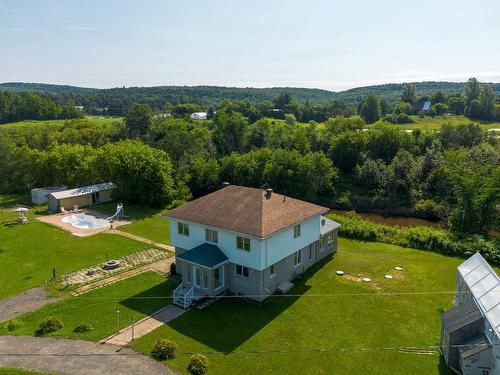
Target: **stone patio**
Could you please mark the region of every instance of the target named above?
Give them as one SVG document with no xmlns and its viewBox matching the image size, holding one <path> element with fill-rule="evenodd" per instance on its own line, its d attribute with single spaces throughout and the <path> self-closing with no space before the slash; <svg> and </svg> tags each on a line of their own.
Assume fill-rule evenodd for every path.
<svg viewBox="0 0 500 375">
<path fill-rule="evenodd" d="M 102 267 L 103 264 L 99 264 L 75 271 L 58 277 L 55 282 L 67 286 L 72 286 L 92 283 L 112 276 L 119 273 L 144 265 L 156 262 L 160 260 L 169 258 L 173 256 L 172 253 L 153 248 L 116 259 L 120 262 L 120 267 L 110 270 L 104 270 Z"/>
</svg>

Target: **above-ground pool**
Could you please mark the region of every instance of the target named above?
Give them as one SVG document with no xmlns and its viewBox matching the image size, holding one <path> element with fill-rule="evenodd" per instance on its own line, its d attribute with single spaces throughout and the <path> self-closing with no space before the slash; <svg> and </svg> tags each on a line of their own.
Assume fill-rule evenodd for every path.
<svg viewBox="0 0 500 375">
<path fill-rule="evenodd" d="M 71 214 L 73 215 L 66 216 L 62 218 L 62 222 L 71 224 L 74 227 L 82 229 L 92 229 L 103 228 L 109 225 L 109 220 L 97 218 L 91 215 L 83 214 Z"/>
</svg>

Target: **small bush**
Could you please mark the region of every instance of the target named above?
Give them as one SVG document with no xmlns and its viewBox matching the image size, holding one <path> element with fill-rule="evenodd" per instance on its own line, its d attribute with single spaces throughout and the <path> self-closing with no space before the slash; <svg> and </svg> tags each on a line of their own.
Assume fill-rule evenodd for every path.
<svg viewBox="0 0 500 375">
<path fill-rule="evenodd" d="M 21 324 L 15 320 L 12 320 L 7 323 L 6 327 L 9 332 L 12 332 L 20 328 Z"/>
<path fill-rule="evenodd" d="M 170 340 L 165 339 L 161 339 L 156 342 L 152 350 L 151 356 L 157 360 L 163 360 L 175 358 L 178 347 L 176 343 Z"/>
<path fill-rule="evenodd" d="M 60 319 L 53 317 L 49 317 L 42 321 L 35 332 L 36 337 L 37 336 L 42 336 L 56 331 L 62 328 L 63 324 Z"/>
<path fill-rule="evenodd" d="M 93 331 L 93 327 L 88 323 L 82 323 L 75 328 L 73 332 L 78 333 L 83 333 Z"/>
<path fill-rule="evenodd" d="M 196 354 L 192 356 L 188 367 L 188 370 L 191 374 L 196 375 L 201 375 L 205 374 L 208 370 L 208 360 L 206 356 L 202 354 Z"/>
</svg>

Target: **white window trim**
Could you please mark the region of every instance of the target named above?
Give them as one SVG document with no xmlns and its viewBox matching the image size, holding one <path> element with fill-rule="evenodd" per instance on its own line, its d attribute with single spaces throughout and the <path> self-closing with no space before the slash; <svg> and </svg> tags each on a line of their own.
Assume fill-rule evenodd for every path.
<svg viewBox="0 0 500 375">
<path fill-rule="evenodd" d="M 236 236 L 236 249 L 242 251 L 249 253 L 251 252 L 251 240 L 249 237 L 239 236 L 240 235 Z M 243 243 L 242 242 L 243 247 L 242 248 L 238 247 L 238 239 L 241 238 Z M 245 248 L 245 240 L 248 240 L 249 249 L 247 251 Z"/>
<path fill-rule="evenodd" d="M 301 237 L 301 224 L 297 224 L 293 226 L 293 233 L 294 239 Z M 298 228 L 298 235 L 296 235 L 296 228 Z"/>
<path fill-rule="evenodd" d="M 302 255 L 301 251 L 303 250 L 298 250 L 298 251 L 294 253 L 294 267 L 298 267 L 302 265 Z M 297 258 L 300 251 L 300 260 L 299 262 L 295 264 L 296 257 L 295 259 L 296 256 Z"/>
<path fill-rule="evenodd" d="M 247 279 L 251 278 L 250 277 L 250 268 L 245 266 L 236 264 L 235 267 L 235 275 L 242 278 Z M 247 268 L 248 270 L 248 276 L 244 276 L 243 268 Z M 237 268 L 238 266 L 242 267 L 242 271 L 241 274 L 238 274 L 237 272 Z"/>
<path fill-rule="evenodd" d="M 276 277 L 276 273 L 275 264 L 274 264 L 270 266 L 270 278 L 272 278 Z M 271 267 L 273 267 L 274 272 L 271 272 Z"/>
</svg>

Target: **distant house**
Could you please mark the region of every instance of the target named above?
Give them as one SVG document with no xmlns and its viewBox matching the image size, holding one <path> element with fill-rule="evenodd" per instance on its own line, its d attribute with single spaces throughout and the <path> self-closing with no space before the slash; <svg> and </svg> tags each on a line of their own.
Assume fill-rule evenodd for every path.
<svg viewBox="0 0 500 375">
<path fill-rule="evenodd" d="M 412 112 L 415 114 L 422 112 L 426 114 L 428 113 L 430 109 L 432 104 L 431 101 L 417 101 L 419 102 L 415 102 L 412 106 Z"/>
<path fill-rule="evenodd" d="M 324 207 L 275 193 L 270 189 L 265 190 L 227 184 L 226 187 L 169 211 L 166 216 L 170 219 L 171 240 L 176 250 L 176 271 L 182 275 L 182 282 L 174 293 L 174 303 L 186 308 L 195 300 L 206 296 L 211 297 L 227 292 L 259 301 L 279 290 L 286 291 L 292 286 L 291 281 L 304 272 L 315 263 L 337 251 L 337 234 L 340 224 L 321 216 L 329 210 Z"/>
<path fill-rule="evenodd" d="M 441 341 L 441 353 L 447 366 L 457 373 L 471 375 L 488 375 L 497 374 L 500 367 L 500 278 L 480 254 L 476 253 L 458 267 L 454 303 L 455 307 L 441 315 L 442 322 Z"/>
<path fill-rule="evenodd" d="M 49 210 L 55 212 L 60 211 L 62 208 L 67 209 L 71 209 L 76 205 L 83 207 L 90 206 L 101 203 L 107 202 L 112 200 L 112 191 L 116 189 L 116 185 L 110 182 L 107 182 L 73 189 L 60 191 L 51 193 L 47 195 Z"/>
<path fill-rule="evenodd" d="M 192 119 L 198 119 L 203 120 L 207 119 L 207 112 L 195 112 L 190 115 L 191 120 Z"/>
</svg>

